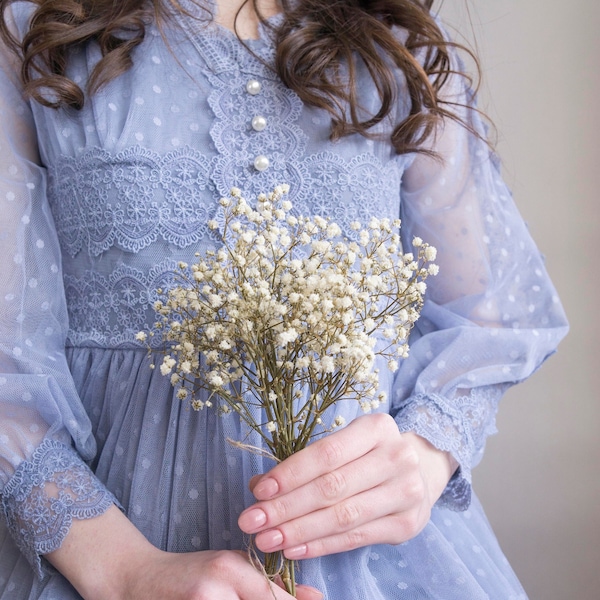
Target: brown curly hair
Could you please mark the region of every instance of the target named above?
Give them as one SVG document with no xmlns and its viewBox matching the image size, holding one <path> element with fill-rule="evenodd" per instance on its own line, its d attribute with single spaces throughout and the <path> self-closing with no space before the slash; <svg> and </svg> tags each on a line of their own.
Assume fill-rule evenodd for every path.
<svg viewBox="0 0 600 600">
<path fill-rule="evenodd" d="M 453 72 L 450 48 L 457 45 L 447 40 L 431 13 L 433 0 L 279 0 L 284 19 L 274 32 L 276 44 L 276 70 L 282 81 L 306 103 L 327 110 L 332 118 L 331 135 L 333 139 L 354 133 L 370 136 L 370 129 L 389 115 L 398 99 L 398 84 L 393 70 L 400 69 L 404 76 L 410 100 L 409 115 L 391 131 L 391 140 L 397 153 L 424 151 L 422 145 L 442 117 L 458 119 L 451 103 L 441 97 L 442 86 Z M 132 50 L 143 41 L 147 25 L 153 21 L 161 25 L 173 10 L 185 10 L 174 0 L 31 0 L 37 5 L 24 38 L 19 42 L 12 36 L 5 19 L 6 9 L 14 0 L 0 0 L 0 35 L 21 57 L 21 75 L 26 93 L 41 104 L 56 108 L 66 106 L 79 109 L 83 106 L 86 93 L 91 94 L 132 66 Z M 65 75 L 70 48 L 94 40 L 100 47 L 102 58 L 96 65 L 84 90 Z M 359 60 L 367 67 L 381 100 L 379 112 L 361 120 L 358 99 L 358 82 L 355 75 Z M 394 26 L 407 31 L 405 43 L 399 41 Z M 209 10 L 197 1 L 204 18 L 210 18 Z M 271 26 L 261 17 L 256 0 L 245 0 L 252 3 L 264 24 Z M 339 76 L 341 64 L 346 65 L 347 77 L 343 79 Z"/>
</svg>

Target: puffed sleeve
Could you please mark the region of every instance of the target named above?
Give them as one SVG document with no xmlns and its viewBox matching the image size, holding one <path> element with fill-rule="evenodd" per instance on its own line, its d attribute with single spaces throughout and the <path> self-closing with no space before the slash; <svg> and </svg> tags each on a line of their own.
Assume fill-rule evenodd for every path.
<svg viewBox="0 0 600 600">
<path fill-rule="evenodd" d="M 470 499 L 471 470 L 481 458 L 487 436 L 495 431 L 495 417 L 499 400 L 508 387 L 527 378 L 551 354 L 567 331 L 566 318 L 541 256 L 500 175 L 498 161 L 484 140 L 485 132 L 472 92 L 462 77 L 453 74 L 442 89 L 445 99 L 458 105 L 453 110 L 469 127 L 447 118 L 429 143 L 437 156 L 418 154 L 406 172 L 402 184 L 402 232 L 405 248 L 410 248 L 415 235 L 437 248 L 440 271 L 437 277 L 429 277 L 425 305 L 411 339 L 410 355 L 396 374 L 390 409 L 402 431 L 414 431 L 428 440 L 437 448 L 451 453 L 460 465 L 439 502 L 456 510 L 467 509 Z"/>
<path fill-rule="evenodd" d="M 52 217 L 45 196 L 45 170 L 40 166 L 36 146 L 36 134 L 30 109 L 21 92 L 19 85 L 17 60 L 4 46 L 0 46 L 0 261 L 0 488 L 2 509 L 9 529 L 17 544 L 41 576 L 41 555 L 57 549 L 66 535 L 73 519 L 89 518 L 102 513 L 113 503 L 113 497 L 94 476 L 83 460 L 91 458 L 96 451 L 89 420 L 78 397 L 66 362 L 64 348 L 67 325 L 67 315 L 63 291 L 59 247 Z"/>
</svg>

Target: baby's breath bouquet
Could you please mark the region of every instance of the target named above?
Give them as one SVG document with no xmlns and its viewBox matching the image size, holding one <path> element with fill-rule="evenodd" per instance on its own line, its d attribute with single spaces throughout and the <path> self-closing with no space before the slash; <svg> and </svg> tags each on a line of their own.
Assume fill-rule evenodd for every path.
<svg viewBox="0 0 600 600">
<path fill-rule="evenodd" d="M 169 377 L 180 399 L 190 401 L 194 410 L 214 406 L 224 414 L 234 412 L 263 440 L 265 450 L 278 462 L 304 448 L 316 436 L 345 424 L 342 417 L 329 409 L 342 400 L 356 400 L 365 413 L 387 400 L 379 390 L 375 357 L 382 357 L 391 371 L 398 369 L 398 360 L 408 355 L 408 335 L 422 307 L 426 276 L 437 273 L 434 248 L 416 238 L 412 241 L 417 254 L 403 253 L 398 232 L 400 222 L 373 218 L 366 227 L 354 222 L 349 240 L 336 223 L 318 216 L 293 216 L 291 203 L 286 198 L 288 186 L 280 186 L 268 195 L 260 195 L 253 209 L 235 188 L 229 198 L 221 199 L 223 222 L 209 221 L 211 229 L 221 229 L 222 247 L 196 256 L 194 264 L 179 263 L 176 287 L 158 292 L 161 298 L 154 306 L 160 318 L 156 324 L 167 346 L 159 368 L 162 374 Z M 277 553 L 265 556 L 265 570 L 270 577 L 280 574 L 288 592 L 295 596 L 294 564 Z M 145 341 L 148 334 L 139 333 L 138 340 Z"/>
</svg>

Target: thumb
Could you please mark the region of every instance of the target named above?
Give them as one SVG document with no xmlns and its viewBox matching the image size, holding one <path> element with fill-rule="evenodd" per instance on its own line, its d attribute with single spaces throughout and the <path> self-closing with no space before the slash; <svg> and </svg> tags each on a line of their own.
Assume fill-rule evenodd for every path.
<svg viewBox="0 0 600 600">
<path fill-rule="evenodd" d="M 263 475 L 264 474 L 259 474 L 252 476 L 248 484 L 249 490 L 252 492 L 255 486 Z"/>
<path fill-rule="evenodd" d="M 324 596 L 320 591 L 315 588 L 309 586 L 303 585 L 296 585 L 296 600 L 323 600 Z"/>
</svg>

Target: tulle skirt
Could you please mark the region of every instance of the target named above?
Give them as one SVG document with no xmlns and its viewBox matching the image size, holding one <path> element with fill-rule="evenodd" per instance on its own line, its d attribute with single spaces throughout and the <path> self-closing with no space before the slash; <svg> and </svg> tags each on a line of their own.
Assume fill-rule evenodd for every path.
<svg viewBox="0 0 600 600">
<path fill-rule="evenodd" d="M 251 476 L 273 467 L 268 459 L 232 446 L 226 438 L 256 443 L 233 416 L 221 417 L 213 410 L 194 411 L 175 398 L 169 380 L 150 368 L 148 357 L 144 351 L 80 348 L 68 350 L 72 373 L 94 427 L 99 452 L 91 467 L 119 500 L 128 516 L 152 543 L 168 551 L 181 552 L 209 549 L 244 549 L 247 541 L 237 527 L 237 515 L 254 500 L 246 486 Z M 417 537 L 399 546 L 382 545 L 300 562 L 298 580 L 322 590 L 327 600 L 485 600 L 523 600 L 527 597 L 499 546 L 478 500 L 474 495 L 470 508 L 462 513 L 435 506 L 430 522 Z M 0 599 L 76 600 L 80 597 L 61 575 L 49 567 L 43 580 L 38 581 L 0 521 Z M 350 419 L 355 407 L 346 407 Z"/>
</svg>

